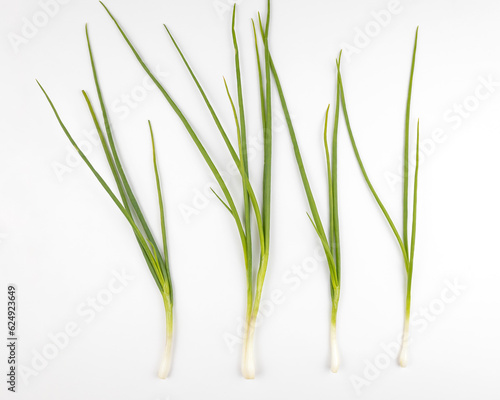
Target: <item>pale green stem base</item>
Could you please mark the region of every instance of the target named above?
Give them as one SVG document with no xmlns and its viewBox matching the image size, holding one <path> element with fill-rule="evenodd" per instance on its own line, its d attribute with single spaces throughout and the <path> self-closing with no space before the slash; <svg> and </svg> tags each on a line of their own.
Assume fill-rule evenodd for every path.
<svg viewBox="0 0 500 400">
<path fill-rule="evenodd" d="M 250 297 L 247 298 L 247 315 L 244 338 L 242 364 L 242 375 L 247 379 L 254 379 L 255 377 L 254 340 L 257 316 L 258 316 L 264 280 L 267 268 L 269 254 L 266 251 L 261 259 L 257 275 L 255 296 L 252 300 L 252 307 L 249 307 L 248 304 Z"/>
<path fill-rule="evenodd" d="M 337 373 L 339 368 L 340 359 L 339 354 L 336 331 L 336 322 L 338 306 L 339 296 L 339 290 L 336 290 L 332 299 L 332 311 L 330 333 L 330 354 L 331 366 L 330 368 L 332 373 Z"/>
<path fill-rule="evenodd" d="M 399 356 L 399 363 L 401 367 L 406 367 L 408 362 L 408 355 L 409 333 L 410 311 L 410 307 L 411 301 L 410 292 L 407 293 L 406 308 L 404 326 L 400 355 Z M 410 290 L 411 286 L 407 289 Z"/>
<path fill-rule="evenodd" d="M 405 319 L 403 335 L 400 354 L 399 357 L 399 363 L 401 367 L 406 367 L 407 365 L 408 357 L 408 353 L 409 331 L 409 319 L 406 315 Z"/>
<path fill-rule="evenodd" d="M 330 330 L 330 338 L 331 360 L 331 372 L 336 373 L 338 372 L 339 366 L 339 353 L 337 341 L 336 336 L 336 324 L 332 322 Z"/>
<path fill-rule="evenodd" d="M 172 351 L 173 327 L 173 310 L 172 305 L 167 296 L 163 294 L 165 310 L 166 318 L 166 343 L 164 352 L 160 366 L 158 374 L 159 378 L 163 379 L 167 378 L 170 372 L 171 367 Z"/>
</svg>

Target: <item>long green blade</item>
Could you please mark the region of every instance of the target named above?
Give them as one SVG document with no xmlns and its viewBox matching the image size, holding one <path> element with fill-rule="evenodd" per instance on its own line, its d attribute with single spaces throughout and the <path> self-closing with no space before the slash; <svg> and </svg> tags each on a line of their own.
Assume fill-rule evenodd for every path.
<svg viewBox="0 0 500 400">
<path fill-rule="evenodd" d="M 268 39 L 270 19 L 271 10 L 270 9 L 270 0 L 268 0 L 268 7 L 266 29 L 263 37 L 265 53 L 265 62 L 266 96 L 265 94 L 266 111 L 265 115 L 266 119 L 264 134 L 264 157 L 263 180 L 263 202 L 262 209 L 264 229 L 266 244 L 266 252 L 269 248 L 270 236 L 271 198 L 272 151 L 272 111 L 271 88 L 270 54 Z"/>
<path fill-rule="evenodd" d="M 88 107 L 99 137 L 105 153 L 106 157 L 119 191 L 124 207 L 131 216 L 133 217 L 130 210 L 126 193 L 119 175 L 112 155 L 107 143 L 93 107 L 89 98 L 86 92 L 82 91 L 83 94 Z M 139 238 L 134 230 L 134 232 L 137 240 L 149 269 L 154 276 L 155 274 L 155 267 L 151 264 L 151 260 L 148 254 L 149 249 L 143 247 L 144 241 Z"/>
<path fill-rule="evenodd" d="M 245 262 L 247 285 L 247 294 L 248 298 L 247 305 L 247 315 L 251 312 L 253 293 L 253 285 L 252 283 L 253 279 L 252 258 L 251 251 L 252 247 L 251 236 L 249 201 L 249 191 L 247 185 L 247 180 L 243 175 L 242 179 L 243 183 L 243 190 L 245 201 L 244 205 L 245 215 L 245 222 L 247 245 L 247 249 L 249 249 Z M 238 116 L 235 105 L 231 96 L 226 80 L 224 79 L 225 88 L 232 110 L 235 122 L 237 132 L 238 144 L 240 159 L 240 167 L 243 172 L 245 170 L 244 161 L 246 157 L 243 156 L 243 138 L 241 132 L 240 124 L 238 120 Z"/>
<path fill-rule="evenodd" d="M 107 160 L 118 188 L 122 202 L 123 206 L 130 212 L 130 210 L 128 206 L 128 202 L 124 188 L 119 175 L 112 155 L 95 112 L 90 100 L 86 92 L 82 89 L 82 93 L 84 97 L 96 129 Z"/>
<path fill-rule="evenodd" d="M 330 220 L 330 248 L 333 255 L 334 252 L 334 244 L 335 238 L 334 234 L 333 213 L 333 188 L 332 175 L 330 155 L 327 132 L 328 126 L 328 116 L 330 105 L 328 105 L 325 115 L 324 130 L 323 135 L 325 156 L 326 160 L 327 168 L 327 181 L 329 206 Z"/>
<path fill-rule="evenodd" d="M 149 249 L 148 245 L 143 237 L 141 232 L 135 223 L 132 217 L 113 192 L 101 176 L 93 166 L 85 155 L 81 150 L 72 137 L 62 121 L 53 103 L 45 90 L 39 82 L 37 81 L 40 88 L 44 94 L 52 109 L 63 131 L 72 145 L 85 163 L 108 194 L 112 200 L 126 218 L 133 229 L 144 250 Z M 163 286 L 162 277 L 156 273 L 154 269 L 150 270 L 161 292 Z M 149 267 L 155 264 L 155 260 L 150 250 L 145 252 L 151 264 L 147 263 Z"/>
<path fill-rule="evenodd" d="M 333 207 L 333 214 L 330 223 L 333 224 L 333 236 L 331 239 L 334 244 L 335 250 L 335 260 L 338 280 L 340 285 L 341 267 L 340 234 L 338 204 L 338 147 L 337 145 L 338 141 L 338 130 L 340 106 L 340 93 L 339 84 L 337 78 L 336 99 L 336 104 L 334 122 L 332 142 L 332 152 L 331 157 L 332 179 Z M 339 59 L 340 61 L 341 54 L 340 53 Z"/>
<path fill-rule="evenodd" d="M 155 142 L 151 122 L 148 120 L 151 138 L 153 162 L 157 191 L 160 215 L 161 230 L 162 236 L 163 251 L 163 255 L 164 263 L 161 264 L 162 270 L 163 275 L 167 283 L 167 295 L 169 295 L 171 301 L 173 300 L 172 291 L 172 286 L 171 279 L 169 271 L 168 252 L 167 242 L 166 235 L 166 229 L 165 214 L 161 186 L 158 169 Z"/>
<path fill-rule="evenodd" d="M 406 108 L 405 127 L 404 158 L 403 173 L 403 240 L 407 253 L 409 252 L 408 243 L 408 218 L 409 196 L 409 134 L 411 100 L 413 80 L 418 38 L 418 28 L 417 26 L 415 37 L 411 68 Z"/>
<path fill-rule="evenodd" d="M 165 24 L 164 26 L 173 44 L 190 74 L 202 97 L 217 127 L 222 136 L 225 143 L 235 163 L 235 164 L 239 165 L 239 158 L 231 142 L 220 121 L 204 90 L 180 48 L 170 31 Z"/>
<path fill-rule="evenodd" d="M 244 201 L 245 229 L 248 253 L 246 262 L 247 268 L 247 282 L 248 308 L 247 313 L 251 312 L 252 289 L 253 287 L 252 283 L 253 279 L 252 258 L 251 215 L 250 197 L 246 183 L 249 178 L 249 173 L 247 147 L 246 125 L 244 107 L 240 65 L 239 52 L 235 28 L 236 12 L 236 4 L 234 4 L 232 18 L 232 28 L 231 26 L 235 63 L 235 69 L 237 85 L 237 91 L 239 111 L 239 128 L 238 125 L 238 117 L 226 83 L 226 90 L 231 102 L 235 119 L 239 134 L 239 155 L 246 178 L 242 176 L 242 182 L 244 190 Z"/>
<path fill-rule="evenodd" d="M 239 55 L 239 51 L 236 34 L 235 28 L 236 10 L 236 3 L 233 7 L 232 24 L 232 35 L 234 51 L 235 65 L 236 77 L 237 85 L 237 89 L 239 112 L 239 120 L 241 140 L 241 150 L 240 158 L 242 159 L 244 167 L 244 171 L 249 179 L 248 163 L 247 148 L 246 127 L 244 106 L 241 73 Z M 248 205 L 249 204 L 245 205 L 246 210 Z M 247 199 L 248 202 L 248 196 Z"/>
<path fill-rule="evenodd" d="M 327 238 L 309 182 L 298 143 L 293 125 L 279 77 L 272 58 L 269 52 L 269 66 L 272 72 L 275 82 L 280 100 L 287 124 L 294 151 L 295 156 L 306 195 L 314 222 L 315 228 L 322 243 L 328 261 L 333 286 L 338 288 L 338 281 L 336 268 L 332 253 L 328 244 Z M 262 24 L 261 26 L 261 33 L 263 34 Z"/>
<path fill-rule="evenodd" d="M 261 64 L 257 37 L 255 25 L 253 18 L 252 20 L 252 24 L 254 36 L 256 56 L 256 60 L 258 69 L 259 84 L 259 88 L 261 108 L 261 116 L 263 131 L 265 131 L 266 116 L 266 103 L 263 84 L 262 80 L 263 80 Z"/>
<path fill-rule="evenodd" d="M 409 258 L 402 240 L 390 216 L 375 190 L 369 178 L 362 161 L 358 150 L 356 144 L 350 123 L 345 98 L 342 80 L 340 70 L 340 63 L 337 61 L 339 87 L 345 122 L 353 149 L 357 160 L 364 178 L 372 194 L 389 224 L 400 247 L 404 258 L 406 271 L 408 271 Z"/>
<path fill-rule="evenodd" d="M 266 33 L 263 37 L 265 50 L 265 61 L 266 89 L 265 102 L 266 106 L 265 119 L 266 120 L 264 132 L 264 156 L 263 179 L 263 192 L 262 213 L 265 247 L 261 249 L 261 261 L 258 269 L 256 281 L 256 293 L 253 311 L 256 317 L 260 303 L 261 295 L 267 270 L 269 254 L 270 244 L 271 188 L 271 174 L 272 170 L 271 166 L 272 154 L 272 120 L 270 64 L 269 65 L 270 55 L 268 41 L 268 32 L 266 28 Z M 269 27 L 270 15 L 270 0 L 268 0 L 267 7 L 267 28 Z"/>
<path fill-rule="evenodd" d="M 416 161 L 414 181 L 414 185 L 413 196 L 414 194 L 413 203 L 412 230 L 411 237 L 410 265 L 411 270 L 413 267 L 413 263 L 415 247 L 416 231 L 417 209 L 417 196 L 418 182 L 419 160 L 419 120 L 417 123 L 417 134 L 416 157 Z"/>
<path fill-rule="evenodd" d="M 165 268 L 164 261 L 159 252 L 156 242 L 146 221 L 141 209 L 133 192 L 127 178 L 121 163 L 116 147 L 112 133 L 111 128 L 103 98 L 97 74 L 87 26 L 86 27 L 86 36 L 88 47 L 89 55 L 91 63 L 94 81 L 99 100 L 109 144 L 117 170 L 123 184 L 123 187 L 126 193 L 134 211 L 139 220 L 139 224 L 145 233 L 149 241 L 153 246 L 160 260 L 160 264 Z M 124 206 L 128 209 L 128 204 Z"/>
</svg>

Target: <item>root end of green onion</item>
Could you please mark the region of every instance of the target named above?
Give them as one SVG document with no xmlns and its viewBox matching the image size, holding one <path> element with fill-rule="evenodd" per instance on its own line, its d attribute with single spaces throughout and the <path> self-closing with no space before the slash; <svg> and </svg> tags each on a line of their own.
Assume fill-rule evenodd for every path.
<svg viewBox="0 0 500 400">
<path fill-rule="evenodd" d="M 162 293 L 164 304 L 165 309 L 166 325 L 166 342 L 165 347 L 160 366 L 158 373 L 158 377 L 161 379 L 166 379 L 169 375 L 171 369 L 173 336 L 173 311 L 172 304 L 170 301 L 169 295 L 165 292 Z"/>
<path fill-rule="evenodd" d="M 170 372 L 171 367 L 172 351 L 172 337 L 170 334 L 167 338 L 164 352 L 160 367 L 158 374 L 159 378 L 163 379 L 167 378 Z"/>
<path fill-rule="evenodd" d="M 406 316 L 403 334 L 401 349 L 399 357 L 399 365 L 402 367 L 406 367 L 408 362 L 408 354 L 409 332 L 409 318 L 407 317 Z"/>
<path fill-rule="evenodd" d="M 339 361 L 340 363 L 338 345 L 336 335 L 336 325 L 332 323 L 330 331 L 330 340 L 331 362 L 331 368 L 330 368 L 332 373 L 337 373 L 339 368 Z"/>
<path fill-rule="evenodd" d="M 242 370 L 242 374 L 245 379 L 255 379 L 255 369 L 254 348 L 254 344 L 255 322 L 251 321 L 247 326 L 245 334 L 243 347 Z"/>
</svg>

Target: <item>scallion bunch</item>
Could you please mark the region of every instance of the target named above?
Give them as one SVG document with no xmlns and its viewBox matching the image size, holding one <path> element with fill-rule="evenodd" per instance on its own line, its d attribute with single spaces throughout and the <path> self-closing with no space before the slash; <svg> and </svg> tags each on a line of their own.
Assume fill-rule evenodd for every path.
<svg viewBox="0 0 500 400">
<path fill-rule="evenodd" d="M 340 85 L 340 92 L 345 121 L 354 152 L 364 178 L 371 192 L 390 226 L 399 245 L 403 257 L 406 276 L 406 300 L 404 326 L 401 349 L 399 357 L 399 364 L 403 367 L 407 366 L 411 299 L 411 293 L 414 259 L 416 231 L 417 207 L 418 171 L 419 167 L 419 122 L 417 122 L 416 154 L 413 184 L 413 200 L 412 202 L 409 193 L 410 182 L 409 175 L 410 131 L 410 110 L 414 71 L 418 36 L 418 27 L 415 34 L 412 60 L 406 107 L 405 125 L 404 138 L 403 189 L 403 233 L 400 235 L 385 207 L 376 192 L 369 178 L 365 169 L 355 142 L 347 110 L 343 85 L 340 73 L 340 62 L 337 62 L 338 72 L 338 81 Z M 412 220 L 411 227 L 411 238 L 409 235 L 409 230 L 408 221 L 411 215 Z M 412 205 L 412 212 L 409 211 Z"/>
<path fill-rule="evenodd" d="M 104 124 L 104 130 L 86 92 L 82 91 L 84 97 L 97 131 L 108 163 L 119 192 L 119 197 L 115 195 L 113 191 L 93 166 L 89 160 L 81 150 L 62 121 L 53 103 L 47 93 L 38 81 L 37 82 L 47 99 L 63 131 L 75 149 L 127 220 L 132 228 L 147 265 L 162 296 L 166 317 L 166 345 L 158 376 L 163 379 L 168 376 L 171 364 L 173 325 L 173 301 L 172 284 L 169 267 L 166 234 L 165 216 L 153 133 L 151 122 L 148 121 L 152 144 L 153 160 L 161 222 L 162 244 L 163 252 L 156 241 L 146 220 L 124 170 L 116 147 L 97 75 L 88 32 L 86 26 L 86 36 L 94 80 Z"/>
<path fill-rule="evenodd" d="M 331 372 L 337 373 L 339 366 L 339 354 L 337 340 L 337 314 L 340 295 L 340 264 L 341 260 L 338 203 L 337 166 L 337 145 L 339 114 L 339 93 L 339 80 L 337 85 L 334 120 L 331 149 L 328 140 L 328 114 L 330 106 L 326 110 L 324 129 L 324 146 L 327 168 L 329 207 L 329 229 L 327 233 L 322 222 L 310 185 L 303 162 L 302 157 L 282 87 L 275 65 L 271 58 L 271 67 L 290 135 L 297 164 L 309 206 L 312 215 L 308 214 L 310 220 L 321 242 L 327 261 L 330 278 L 330 288 L 332 305 L 331 316 L 330 336 Z"/>
</svg>

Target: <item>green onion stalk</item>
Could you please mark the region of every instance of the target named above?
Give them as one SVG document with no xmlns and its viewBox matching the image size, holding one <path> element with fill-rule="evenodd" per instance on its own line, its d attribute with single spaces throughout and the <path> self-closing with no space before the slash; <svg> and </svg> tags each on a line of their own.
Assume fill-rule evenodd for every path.
<svg viewBox="0 0 500 400">
<path fill-rule="evenodd" d="M 161 251 L 148 225 L 127 177 L 118 154 L 97 74 L 87 27 L 86 28 L 86 37 L 95 85 L 100 105 L 104 127 L 104 131 L 87 93 L 82 91 L 84 98 L 97 131 L 108 163 L 119 192 L 119 198 L 112 190 L 81 150 L 67 129 L 59 115 L 54 104 L 41 84 L 37 81 L 58 121 L 63 131 L 72 145 L 112 200 L 130 224 L 147 265 L 158 288 L 162 297 L 166 316 L 166 345 L 158 376 L 164 380 L 169 374 L 171 365 L 173 325 L 173 296 L 168 257 L 165 216 L 157 160 L 155 144 L 151 122 L 148 120 L 152 146 L 153 160 L 161 222 L 162 242 L 163 251 Z"/>
<path fill-rule="evenodd" d="M 354 137 L 349 118 L 347 108 L 344 89 L 340 72 L 340 62 L 337 62 L 341 99 L 345 121 L 352 146 L 357 160 L 364 178 L 372 194 L 385 217 L 398 243 L 402 254 L 406 276 L 406 295 L 404 319 L 404 324 L 399 362 L 402 367 L 406 367 L 408 360 L 408 352 L 411 300 L 411 295 L 413 271 L 416 233 L 417 207 L 418 174 L 419 166 L 419 121 L 417 122 L 416 149 L 415 167 L 413 183 L 413 201 L 411 202 L 409 191 L 410 184 L 409 173 L 410 133 L 410 110 L 413 80 L 417 46 L 418 34 L 418 26 L 415 35 L 406 107 L 404 138 L 403 191 L 403 234 L 400 235 L 388 212 L 376 192 L 368 176 L 360 156 Z M 408 222 L 411 214 L 411 236 L 409 236 L 409 226 Z"/>
<path fill-rule="evenodd" d="M 340 295 L 340 269 L 341 265 L 339 220 L 338 207 L 337 162 L 337 141 L 340 103 L 339 98 L 340 93 L 338 81 L 337 85 L 333 131 L 331 147 L 328 140 L 328 116 L 330 105 L 326 109 L 323 137 L 326 162 L 329 206 L 329 230 L 327 234 L 322 222 L 306 172 L 299 146 L 282 87 L 274 62 L 270 59 L 271 68 L 288 128 L 293 147 L 294 153 L 310 210 L 310 214 L 307 214 L 319 238 L 323 248 L 328 266 L 329 274 L 329 283 L 331 296 L 330 339 L 330 368 L 335 374 L 339 368 L 340 359 L 337 341 L 337 317 Z"/>
</svg>

